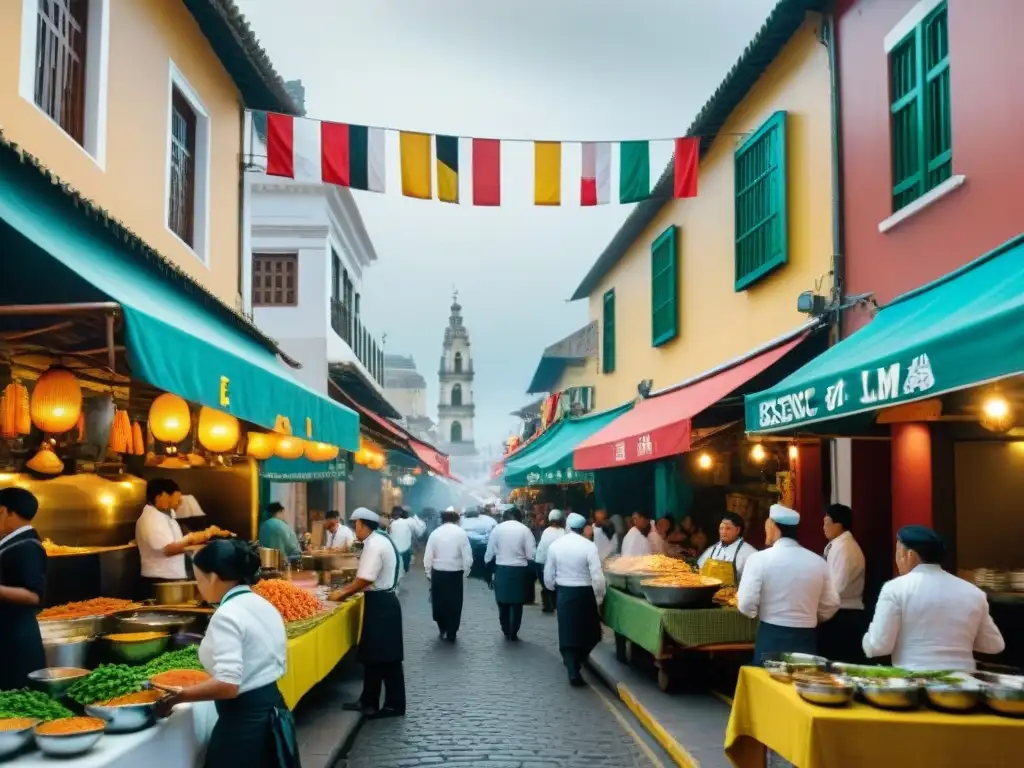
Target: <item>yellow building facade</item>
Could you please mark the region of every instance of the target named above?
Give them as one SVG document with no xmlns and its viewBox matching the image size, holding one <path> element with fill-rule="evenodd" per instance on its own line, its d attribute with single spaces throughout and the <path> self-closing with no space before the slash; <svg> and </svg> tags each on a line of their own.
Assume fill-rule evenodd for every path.
<svg viewBox="0 0 1024 768">
<path fill-rule="evenodd" d="M 797 295 L 806 291 L 830 295 L 833 245 L 831 113 L 829 51 L 819 40 L 822 18 L 814 13 L 786 19 L 778 8 L 696 121 L 695 128 L 710 122 L 708 110 L 721 112 L 720 126 L 713 132 L 693 131 L 705 138 L 700 162 L 698 198 L 641 202 L 576 291 L 574 299 L 588 298 L 590 320 L 597 322 L 600 333 L 600 365 L 585 369 L 593 374 L 587 383 L 595 387 L 596 407 L 606 409 L 636 398 L 639 381 L 652 378 L 655 390 L 691 379 L 799 329 L 809 318 L 797 311 Z M 762 179 L 756 164 L 769 152 L 782 169 L 780 190 L 752 204 L 742 196 Z M 772 47 L 774 54 L 760 76 L 746 87 L 742 82 L 752 57 Z M 782 225 L 770 236 L 755 228 L 770 215 L 782 216 Z M 774 244 L 752 262 L 751 238 L 766 237 Z M 671 196 L 671 167 L 663 181 Z M 767 212 L 763 208 L 770 196 L 776 208 Z"/>
<path fill-rule="evenodd" d="M 240 309 L 240 260 L 243 236 L 240 182 L 245 107 L 286 112 L 294 108 L 281 82 L 231 2 L 223 0 L 6 0 L 0 3 L 0 124 L 4 138 L 39 158 L 50 170 L 126 225 L 144 241 L 229 306 Z"/>
</svg>

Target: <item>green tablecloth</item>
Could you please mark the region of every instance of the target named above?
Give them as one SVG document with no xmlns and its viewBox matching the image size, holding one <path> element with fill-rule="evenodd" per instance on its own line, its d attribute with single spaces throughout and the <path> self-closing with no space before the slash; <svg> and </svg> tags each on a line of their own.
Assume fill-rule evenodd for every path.
<svg viewBox="0 0 1024 768">
<path fill-rule="evenodd" d="M 757 630 L 757 620 L 746 617 L 733 608 L 721 607 L 702 609 L 664 609 L 655 606 L 643 599 L 629 595 L 617 589 L 608 589 L 603 608 L 604 622 L 614 631 L 653 654 L 660 655 L 665 635 L 683 648 L 713 644 L 754 642 Z"/>
</svg>

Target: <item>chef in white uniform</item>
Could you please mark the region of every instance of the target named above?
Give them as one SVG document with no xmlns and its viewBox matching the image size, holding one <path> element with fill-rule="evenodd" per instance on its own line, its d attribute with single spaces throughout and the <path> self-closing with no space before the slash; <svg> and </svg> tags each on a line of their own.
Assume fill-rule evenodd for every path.
<svg viewBox="0 0 1024 768">
<path fill-rule="evenodd" d="M 594 511 L 592 527 L 592 539 L 597 547 L 600 559 L 603 560 L 619 551 L 619 537 L 613 523 L 609 518 L 605 509 L 598 509 Z"/>
<path fill-rule="evenodd" d="M 802 653 L 815 654 L 817 650 L 817 624 L 831 618 L 839 610 L 840 600 L 832 584 L 827 564 L 820 556 L 801 546 L 796 539 L 800 516 L 795 510 L 776 504 L 771 506 L 769 517 L 765 523 L 765 537 L 768 549 L 754 553 L 747 561 L 737 594 L 738 610 L 746 616 L 760 618 L 754 652 L 754 665 L 761 667 L 765 653 Z"/>
<path fill-rule="evenodd" d="M 547 558 L 548 551 L 552 544 L 563 537 L 566 533 L 564 515 L 561 510 L 553 509 L 548 516 L 549 524 L 542 533 L 540 540 L 537 546 L 534 560 L 537 572 L 537 577 L 541 584 L 542 613 L 551 613 L 555 612 L 555 591 L 546 587 L 544 577 L 544 568 Z"/>
<path fill-rule="evenodd" d="M 461 622 L 464 590 L 464 578 L 469 575 L 473 564 L 473 555 L 468 535 L 458 524 L 459 513 L 453 510 L 442 513 L 442 525 L 433 531 L 428 538 L 424 552 L 423 563 L 430 585 L 432 613 L 441 637 L 449 642 L 454 642 Z"/>
<path fill-rule="evenodd" d="M 339 510 L 332 510 L 327 512 L 325 516 L 324 539 L 324 547 L 327 549 L 333 549 L 344 550 L 350 549 L 355 540 L 355 536 L 353 531 L 341 522 Z"/>
<path fill-rule="evenodd" d="M 976 670 L 974 653 L 997 654 L 1005 649 L 1005 640 L 991 618 L 987 597 L 982 590 L 960 578 L 944 571 L 939 563 L 945 553 L 945 542 L 938 534 L 924 526 L 912 525 L 901 528 L 897 534 L 895 559 L 900 576 L 887 582 L 882 588 L 871 624 L 863 639 L 863 651 L 868 658 L 891 655 L 893 665 L 910 670 L 947 670 L 969 672 Z"/>
<path fill-rule="evenodd" d="M 823 532 L 828 541 L 823 553 L 828 565 L 833 585 L 840 598 L 840 609 L 834 617 L 819 627 L 819 653 L 831 660 L 855 664 L 866 663 L 860 646 L 867 624 L 864 614 L 865 558 L 862 550 L 851 532 L 853 513 L 849 506 L 833 503 L 826 512 L 823 522 Z"/>
<path fill-rule="evenodd" d="M 628 531 L 622 541 L 621 554 L 625 556 L 641 556 L 655 554 L 664 554 L 665 548 L 664 542 L 652 524 L 650 519 L 644 512 L 634 512 L 632 516 L 633 527 Z"/>
<path fill-rule="evenodd" d="M 546 589 L 556 592 L 560 651 L 572 686 L 581 686 L 585 684 L 581 674 L 582 665 L 601 638 L 600 606 L 604 598 L 606 586 L 596 545 L 581 534 L 588 521 L 581 515 L 571 512 L 567 521 L 569 532 L 555 540 L 548 551 L 543 576 Z"/>
<path fill-rule="evenodd" d="M 698 565 L 701 575 L 719 579 L 727 586 L 736 586 L 739 582 L 747 561 L 757 550 L 743 539 L 745 522 L 740 515 L 728 511 L 722 514 L 719 526 L 719 541 L 699 556 Z"/>
<path fill-rule="evenodd" d="M 154 478 L 148 481 L 146 491 L 147 503 L 136 523 L 136 541 L 140 556 L 142 580 L 149 584 L 164 582 L 181 581 L 186 580 L 186 565 L 185 552 L 190 543 L 190 537 L 184 535 L 175 517 L 173 505 L 180 499 L 180 491 L 176 482 L 167 478 Z"/>
<path fill-rule="evenodd" d="M 499 619 L 502 631 L 507 640 L 518 641 L 518 634 L 522 621 L 523 605 L 532 600 L 534 591 L 531 562 L 535 556 L 536 544 L 533 533 L 522 522 L 522 512 L 514 506 L 503 514 L 504 521 L 495 527 L 488 539 L 484 560 L 489 568 L 492 561 L 494 565 L 489 581 L 494 591 L 499 611 Z"/>
</svg>

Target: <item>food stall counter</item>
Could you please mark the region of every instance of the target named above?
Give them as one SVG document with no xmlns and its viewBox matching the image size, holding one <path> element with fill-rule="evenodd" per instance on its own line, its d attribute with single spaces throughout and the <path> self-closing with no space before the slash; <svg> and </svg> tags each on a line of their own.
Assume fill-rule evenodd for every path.
<svg viewBox="0 0 1024 768">
<path fill-rule="evenodd" d="M 801 699 L 793 686 L 772 680 L 762 668 L 745 667 L 741 670 L 726 734 L 725 751 L 735 768 L 764 768 L 768 748 L 799 768 L 835 768 L 841 766 L 928 766 L 932 768 L 1001 768 L 1014 763 L 1024 751 L 1024 721 L 981 712 L 972 714 L 947 714 L 925 709 L 909 712 L 884 711 L 856 702 L 840 708 L 817 706 Z"/>
</svg>

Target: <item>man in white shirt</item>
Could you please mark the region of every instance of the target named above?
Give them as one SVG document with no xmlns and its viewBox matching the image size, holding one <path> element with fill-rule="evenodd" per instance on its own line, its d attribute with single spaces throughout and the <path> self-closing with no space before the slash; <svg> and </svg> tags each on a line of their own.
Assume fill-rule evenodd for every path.
<svg viewBox="0 0 1024 768">
<path fill-rule="evenodd" d="M 609 520 L 606 509 L 598 509 L 594 511 L 592 527 L 592 539 L 598 550 L 599 557 L 603 561 L 608 557 L 617 553 L 619 546 L 619 537 L 613 522 Z"/>
<path fill-rule="evenodd" d="M 727 586 L 735 586 L 739 583 L 748 560 L 757 550 L 743 539 L 745 522 L 741 516 L 733 512 L 726 511 L 721 516 L 719 527 L 719 541 L 699 556 L 698 565 L 701 575 L 719 579 Z"/>
<path fill-rule="evenodd" d="M 473 563 L 473 555 L 468 535 L 458 524 L 459 514 L 453 510 L 442 513 L 442 525 L 430 534 L 426 544 L 423 563 L 430 585 L 432 612 L 441 637 L 449 642 L 455 642 L 460 623 L 463 604 L 464 578 L 469 576 Z"/>
<path fill-rule="evenodd" d="M 401 506 L 394 506 L 391 517 L 392 521 L 388 530 L 392 540 L 397 548 L 402 562 L 403 571 L 408 574 L 411 564 L 413 529 L 409 519 L 409 511 Z"/>
<path fill-rule="evenodd" d="M 815 654 L 817 650 L 817 624 L 831 618 L 839 608 L 839 598 L 832 584 L 827 564 L 820 556 L 802 547 L 796 540 L 800 515 L 794 510 L 776 504 L 771 506 L 769 517 L 765 523 L 765 540 L 769 548 L 751 555 L 747 562 L 737 595 L 739 611 L 747 616 L 760 618 L 754 652 L 754 666 L 762 666 L 765 654 L 786 653 L 802 653 Z"/>
<path fill-rule="evenodd" d="M 346 550 L 350 549 L 355 540 L 354 532 L 341 522 L 340 512 L 336 510 L 330 510 L 325 514 L 324 545 L 326 549 Z"/>
<path fill-rule="evenodd" d="M 634 512 L 632 516 L 632 527 L 626 534 L 622 542 L 621 552 L 622 556 L 641 556 L 655 554 L 664 554 L 665 549 L 664 542 L 652 524 L 650 519 L 645 512 Z"/>
<path fill-rule="evenodd" d="M 881 590 L 872 621 L 862 641 L 863 651 L 868 658 L 891 655 L 893 666 L 915 671 L 940 670 L 971 672 L 977 668 L 974 653 L 997 654 L 1005 649 L 1005 641 L 990 615 L 988 601 L 984 592 L 972 584 L 943 570 L 939 564 L 945 553 L 945 542 L 938 534 L 924 526 L 912 525 L 901 528 L 897 534 L 896 563 L 900 576 L 887 582 Z"/>
<path fill-rule="evenodd" d="M 566 532 L 563 513 L 557 509 L 553 509 L 548 515 L 548 525 L 543 532 L 537 546 L 534 560 L 538 579 L 541 585 L 541 600 L 543 613 L 555 613 L 555 592 L 545 587 L 544 570 L 548 551 L 552 544 L 564 536 Z"/>
<path fill-rule="evenodd" d="M 536 544 L 532 531 L 522 523 L 522 512 L 514 506 L 503 514 L 504 521 L 495 527 L 489 537 L 484 558 L 485 564 L 495 563 L 493 572 L 489 572 L 489 584 L 494 591 L 499 611 L 499 618 L 502 631 L 507 640 L 517 641 L 522 619 L 523 605 L 530 601 L 533 591 L 533 572 L 530 564 L 535 555 Z"/>
<path fill-rule="evenodd" d="M 363 545 L 355 580 L 335 596 L 340 601 L 360 592 L 364 594 L 363 618 L 357 658 L 363 666 L 364 682 L 359 702 L 343 704 L 343 710 L 361 711 L 368 720 L 405 715 L 406 699 L 403 666 L 404 652 L 401 605 L 395 593 L 399 580 L 401 564 L 397 548 L 389 536 L 379 529 L 380 515 L 361 506 L 350 515 L 355 524 L 355 536 Z M 382 687 L 384 691 L 384 704 L 379 704 Z"/>
<path fill-rule="evenodd" d="M 172 581 L 182 581 L 186 579 L 185 552 L 190 540 L 183 534 L 174 516 L 173 503 L 181 494 L 176 482 L 167 478 L 155 478 L 148 481 L 146 491 L 147 503 L 136 523 L 136 542 L 140 557 L 142 579 L 149 584 Z"/>
<path fill-rule="evenodd" d="M 596 545 L 581 534 L 588 521 L 581 515 L 571 512 L 567 521 L 569 532 L 552 543 L 548 551 L 543 577 L 546 588 L 557 593 L 559 648 L 569 676 L 570 684 L 578 687 L 586 684 L 581 675 L 582 665 L 601 638 L 600 606 L 604 598 L 606 586 Z"/>
<path fill-rule="evenodd" d="M 823 531 L 828 542 L 824 550 L 824 557 L 828 566 L 833 586 L 840 598 L 840 609 L 833 618 L 819 626 L 819 653 L 829 659 L 854 664 L 864 664 L 865 660 L 861 647 L 861 641 L 867 625 L 864 614 L 865 557 L 851 531 L 853 513 L 849 506 L 834 503 L 827 509 L 823 523 Z"/>
</svg>

